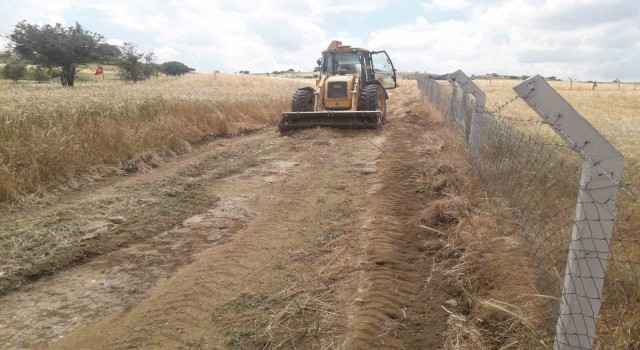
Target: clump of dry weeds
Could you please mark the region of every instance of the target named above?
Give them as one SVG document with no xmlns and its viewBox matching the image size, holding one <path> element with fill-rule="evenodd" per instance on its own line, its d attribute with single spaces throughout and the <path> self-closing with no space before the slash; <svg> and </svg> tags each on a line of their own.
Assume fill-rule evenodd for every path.
<svg viewBox="0 0 640 350">
<path fill-rule="evenodd" d="M 456 298 L 441 307 L 449 314 L 443 349 L 537 348 L 549 346 L 549 336 L 545 328 L 548 323 L 547 315 L 540 311 L 546 309 L 547 298 L 539 297 L 535 287 L 537 275 L 527 244 L 512 211 L 501 199 L 487 197 L 477 180 L 473 178 L 460 140 L 449 133 L 443 133 L 445 152 L 450 158 L 440 157 L 432 161 L 431 171 L 420 190 L 431 195 L 432 200 L 415 219 L 414 225 L 437 235 L 440 239 L 427 241 L 424 251 L 433 255 L 430 275 L 425 278 L 429 285 L 446 290 Z M 440 115 L 437 111 L 432 111 L 431 115 Z"/>
<path fill-rule="evenodd" d="M 461 193 L 475 193 L 466 187 L 457 196 L 439 201 L 426 210 L 422 221 L 431 223 L 456 222 L 454 229 L 448 229 L 449 235 L 443 238 L 438 248 L 441 262 L 436 273 L 458 299 L 459 304 L 455 307 L 443 306 L 450 315 L 448 331 L 446 335 L 445 349 L 487 349 L 514 346 L 518 348 L 532 348 L 549 345 L 547 333 L 539 331 L 545 328 L 546 321 L 540 310 L 544 309 L 545 299 L 533 297 L 539 294 L 535 289 L 536 273 L 523 238 L 518 235 L 518 228 L 507 207 L 499 199 L 485 198 L 476 193 L 471 196 Z"/>
</svg>

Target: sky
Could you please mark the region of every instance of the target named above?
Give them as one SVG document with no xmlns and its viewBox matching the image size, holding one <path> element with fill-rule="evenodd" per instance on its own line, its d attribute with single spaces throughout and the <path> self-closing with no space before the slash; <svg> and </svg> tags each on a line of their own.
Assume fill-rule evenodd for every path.
<svg viewBox="0 0 640 350">
<path fill-rule="evenodd" d="M 20 20 L 41 24 L 58 22 L 69 26 L 77 22 L 89 30 L 101 34 L 112 44 L 134 42 L 141 51 L 153 51 L 161 62 L 173 60 L 180 61 L 202 72 L 213 71 L 233 72 L 243 70 L 262 72 L 291 69 L 305 71 L 312 70 L 320 53 L 333 40 L 341 40 L 343 44 L 388 52 L 398 70 L 437 73 L 446 73 L 461 69 L 469 75 L 492 73 L 511 75 L 532 75 L 555 76 L 561 79 L 640 81 L 640 0 L 429 0 L 425 1 L 391 0 L 90 0 L 0 0 L 0 35 L 7 35 Z M 0 48 L 8 44 L 6 38 L 0 38 Z"/>
</svg>

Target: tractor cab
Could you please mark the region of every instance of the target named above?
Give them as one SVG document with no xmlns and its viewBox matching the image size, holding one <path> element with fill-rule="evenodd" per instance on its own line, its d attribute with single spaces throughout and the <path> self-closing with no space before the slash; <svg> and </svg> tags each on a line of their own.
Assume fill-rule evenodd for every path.
<svg viewBox="0 0 640 350">
<path fill-rule="evenodd" d="M 320 126 L 325 126 L 341 128 L 381 128 L 386 116 L 386 102 L 388 98 L 387 90 L 396 88 L 396 76 L 394 67 L 389 57 L 385 51 L 375 51 L 343 45 L 340 41 L 333 41 L 317 61 L 320 73 L 314 87 L 305 87 L 298 89 L 292 97 L 291 112 L 284 112 L 278 128 L 283 131 Z"/>
<path fill-rule="evenodd" d="M 365 49 L 355 48 L 348 46 L 339 46 L 333 49 L 331 47 L 323 52 L 323 56 L 318 61 L 320 68 L 320 80 L 325 75 L 356 75 L 360 84 L 364 85 L 377 82 L 385 89 L 392 89 L 396 87 L 396 76 L 394 67 L 389 57 L 385 51 L 376 51 L 372 52 Z"/>
</svg>

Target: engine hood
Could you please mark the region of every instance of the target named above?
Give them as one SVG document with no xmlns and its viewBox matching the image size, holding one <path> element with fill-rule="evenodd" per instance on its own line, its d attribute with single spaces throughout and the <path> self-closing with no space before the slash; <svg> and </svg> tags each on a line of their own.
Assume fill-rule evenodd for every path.
<svg viewBox="0 0 640 350">
<path fill-rule="evenodd" d="M 354 89 L 356 75 L 334 75 L 327 77 L 324 83 L 323 100 L 322 107 L 327 110 L 346 110 L 352 108 L 352 100 L 353 96 L 352 92 Z"/>
<path fill-rule="evenodd" d="M 346 82 L 350 85 L 352 84 L 355 78 L 355 75 L 331 75 L 333 76 L 329 76 L 326 80 L 326 82 Z"/>
</svg>

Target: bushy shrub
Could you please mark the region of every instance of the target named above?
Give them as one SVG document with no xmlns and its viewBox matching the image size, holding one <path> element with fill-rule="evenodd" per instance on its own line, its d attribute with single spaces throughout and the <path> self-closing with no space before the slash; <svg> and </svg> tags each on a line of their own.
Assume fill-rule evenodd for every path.
<svg viewBox="0 0 640 350">
<path fill-rule="evenodd" d="M 60 77 L 62 73 L 60 68 L 50 68 L 48 71 L 48 73 L 51 77 L 53 79 L 58 78 Z"/>
<path fill-rule="evenodd" d="M 52 78 L 48 70 L 40 66 L 35 67 L 31 66 L 27 68 L 27 70 L 24 79 L 33 81 L 37 81 L 38 83 L 47 82 L 51 80 Z"/>
<path fill-rule="evenodd" d="M 165 74 L 171 76 L 178 76 L 186 74 L 192 71 L 188 66 L 183 63 L 176 61 L 171 61 L 169 62 L 165 62 L 160 65 L 160 70 Z"/>
<path fill-rule="evenodd" d="M 153 52 L 143 53 L 138 52 L 135 44 L 131 43 L 126 43 L 119 47 L 121 54 L 118 64 L 118 71 L 117 76 L 122 80 L 135 82 L 149 79 L 155 72 L 155 63 L 156 57 Z"/>
<path fill-rule="evenodd" d="M 23 63 L 18 61 L 14 61 L 6 64 L 3 68 L 3 76 L 16 82 L 21 79 L 24 78 L 27 72 L 27 66 Z"/>
</svg>

